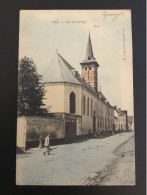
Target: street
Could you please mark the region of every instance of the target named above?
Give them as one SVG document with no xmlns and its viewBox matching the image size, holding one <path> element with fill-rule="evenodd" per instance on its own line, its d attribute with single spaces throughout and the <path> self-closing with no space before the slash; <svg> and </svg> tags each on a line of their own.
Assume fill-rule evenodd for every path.
<svg viewBox="0 0 147 195">
<path fill-rule="evenodd" d="M 92 178 L 88 178 L 87 181 L 87 185 L 134 185 L 135 183 L 135 162 L 134 164 L 135 158 L 134 160 L 135 154 L 134 148 L 135 146 L 134 137 L 132 137 L 114 151 L 115 156 L 113 160 L 111 160 L 105 168 L 101 171 L 100 172 L 98 171 L 96 175 Z"/>
<path fill-rule="evenodd" d="M 16 161 L 16 184 L 19 185 L 135 185 L 135 152 L 134 137 L 134 133 L 130 132 L 118 134 L 100 139 L 89 139 L 85 141 L 81 142 L 74 143 L 55 146 L 51 146 L 51 154 L 47 156 L 43 156 L 44 148 L 34 148 L 30 149 L 24 154 L 17 154 Z"/>
</svg>

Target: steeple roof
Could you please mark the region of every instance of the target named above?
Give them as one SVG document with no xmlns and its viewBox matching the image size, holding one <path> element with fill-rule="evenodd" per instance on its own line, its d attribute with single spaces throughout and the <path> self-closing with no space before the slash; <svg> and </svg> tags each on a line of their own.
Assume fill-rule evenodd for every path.
<svg viewBox="0 0 147 195">
<path fill-rule="evenodd" d="M 95 58 L 94 58 L 92 46 L 91 40 L 90 33 L 89 34 L 87 46 L 86 55 L 84 61 L 83 61 L 79 64 L 82 64 L 92 62 L 97 64 L 97 66 L 99 66 Z"/>
<path fill-rule="evenodd" d="M 45 82 L 67 82 L 71 83 L 80 84 L 80 83 L 72 71 L 73 70 L 75 69 L 60 55 L 57 51 L 56 54 L 50 62 L 48 67 L 44 74 L 43 75 L 42 81 Z"/>
<path fill-rule="evenodd" d="M 89 35 L 87 46 L 86 55 L 85 59 L 88 59 L 86 60 L 93 58 L 91 59 L 95 59 L 93 53 L 92 44 L 91 43 L 90 32 Z"/>
</svg>

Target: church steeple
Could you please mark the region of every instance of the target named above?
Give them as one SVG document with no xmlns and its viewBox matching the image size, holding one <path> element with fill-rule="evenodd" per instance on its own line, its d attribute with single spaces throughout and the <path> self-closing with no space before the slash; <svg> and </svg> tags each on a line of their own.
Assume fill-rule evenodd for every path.
<svg viewBox="0 0 147 195">
<path fill-rule="evenodd" d="M 91 42 L 90 33 L 89 31 L 89 36 L 87 46 L 86 55 L 85 59 L 87 60 L 92 59 L 94 59 L 92 46 Z"/>
<path fill-rule="evenodd" d="M 97 68 L 99 65 L 94 57 L 93 52 L 91 40 L 90 36 L 90 32 L 89 34 L 87 46 L 86 55 L 84 61 L 83 61 L 80 63 L 82 67 L 82 76 L 85 80 L 93 89 L 97 91 L 98 90 L 97 75 L 98 77 L 97 72 Z"/>
</svg>

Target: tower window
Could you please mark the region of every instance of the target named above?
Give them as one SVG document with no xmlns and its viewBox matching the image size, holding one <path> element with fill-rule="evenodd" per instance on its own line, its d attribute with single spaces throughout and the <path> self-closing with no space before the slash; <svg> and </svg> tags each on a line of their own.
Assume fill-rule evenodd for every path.
<svg viewBox="0 0 147 195">
<path fill-rule="evenodd" d="M 87 70 L 87 67 L 85 67 L 85 70 Z"/>
<path fill-rule="evenodd" d="M 89 70 L 91 70 L 91 67 L 89 67 Z"/>
</svg>

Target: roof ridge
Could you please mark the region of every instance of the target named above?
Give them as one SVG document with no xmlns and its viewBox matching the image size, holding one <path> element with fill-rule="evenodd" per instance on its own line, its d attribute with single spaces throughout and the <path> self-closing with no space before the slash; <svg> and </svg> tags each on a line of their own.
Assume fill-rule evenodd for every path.
<svg viewBox="0 0 147 195">
<path fill-rule="evenodd" d="M 64 82 L 62 81 L 66 82 L 68 81 L 70 83 L 80 84 L 80 83 L 72 71 L 73 70 L 74 70 L 72 66 L 71 66 L 57 51 L 55 55 L 50 62 L 48 67 L 43 76 L 43 81 L 46 82 Z"/>
<path fill-rule="evenodd" d="M 65 64 L 70 70 L 75 69 L 75 68 L 70 65 L 57 51 L 58 56 L 65 62 Z"/>
<path fill-rule="evenodd" d="M 64 79 L 63 72 L 62 71 L 62 67 L 60 66 L 62 66 L 58 55 L 57 54 L 57 58 L 60 68 L 61 71 L 60 71 L 62 79 Z"/>
</svg>

